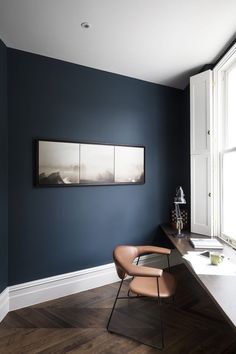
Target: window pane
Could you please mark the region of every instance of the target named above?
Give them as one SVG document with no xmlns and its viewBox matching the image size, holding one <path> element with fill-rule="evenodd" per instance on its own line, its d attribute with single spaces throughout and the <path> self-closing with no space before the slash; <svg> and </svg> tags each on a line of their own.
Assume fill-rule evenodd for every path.
<svg viewBox="0 0 236 354">
<path fill-rule="evenodd" d="M 236 217 L 235 213 L 236 193 L 236 151 L 227 153 L 223 156 L 223 199 L 222 204 L 223 226 L 222 230 L 225 235 L 232 238 L 236 240 Z"/>
<path fill-rule="evenodd" d="M 227 106 L 228 114 L 228 121 L 227 138 L 228 136 L 227 143 L 227 148 L 229 148 L 236 147 L 236 65 L 234 65 L 234 66 L 228 73 L 228 103 L 227 101 L 228 108 Z"/>
</svg>

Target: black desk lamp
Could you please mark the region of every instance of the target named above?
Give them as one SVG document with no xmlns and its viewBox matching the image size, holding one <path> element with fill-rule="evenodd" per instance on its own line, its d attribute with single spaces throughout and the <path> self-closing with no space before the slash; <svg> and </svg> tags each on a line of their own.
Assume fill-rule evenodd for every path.
<svg viewBox="0 0 236 354">
<path fill-rule="evenodd" d="M 183 221 L 180 209 L 180 204 L 186 204 L 185 196 L 183 190 L 181 186 L 178 186 L 176 190 L 176 196 L 174 199 L 175 208 L 176 218 L 176 226 L 177 232 L 176 237 L 182 237 L 186 236 L 182 233 L 183 225 Z"/>
</svg>

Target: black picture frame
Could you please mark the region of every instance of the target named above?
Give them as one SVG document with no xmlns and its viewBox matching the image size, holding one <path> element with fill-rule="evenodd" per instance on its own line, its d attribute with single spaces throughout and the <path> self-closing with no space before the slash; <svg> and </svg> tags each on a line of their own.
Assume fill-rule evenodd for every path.
<svg viewBox="0 0 236 354">
<path fill-rule="evenodd" d="M 90 142 L 83 142 L 48 139 L 35 139 L 36 153 L 35 183 L 36 187 L 71 187 L 121 185 L 136 185 L 145 183 L 145 146 L 141 145 L 131 145 Z"/>
</svg>

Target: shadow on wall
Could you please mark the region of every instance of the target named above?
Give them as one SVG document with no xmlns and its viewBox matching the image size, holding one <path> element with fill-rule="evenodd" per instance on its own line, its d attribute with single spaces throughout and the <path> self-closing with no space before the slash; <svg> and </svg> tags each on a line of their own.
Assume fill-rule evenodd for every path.
<svg viewBox="0 0 236 354">
<path fill-rule="evenodd" d="M 172 249 L 174 248 L 172 244 L 163 232 L 160 226 L 157 226 L 156 228 L 151 231 L 148 238 L 150 243 L 150 244 L 161 247 L 164 247 Z M 173 231 L 174 233 L 174 230 Z"/>
</svg>

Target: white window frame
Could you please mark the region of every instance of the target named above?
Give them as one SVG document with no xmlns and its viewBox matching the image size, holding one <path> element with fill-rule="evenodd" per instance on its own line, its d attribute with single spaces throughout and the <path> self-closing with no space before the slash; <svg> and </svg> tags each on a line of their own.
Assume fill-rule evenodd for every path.
<svg viewBox="0 0 236 354">
<path fill-rule="evenodd" d="M 214 219 L 213 224 L 214 230 L 214 234 L 223 239 L 232 246 L 236 248 L 236 241 L 227 236 L 222 234 L 221 228 L 222 224 L 222 214 L 221 210 L 222 200 L 222 159 L 222 152 L 223 142 L 226 141 L 226 133 L 225 124 L 227 124 L 225 117 L 225 103 L 227 95 L 226 85 L 227 77 L 227 70 L 236 64 L 236 42 L 213 69 L 213 100 L 214 104 L 213 109 L 213 174 L 213 211 Z M 235 150 L 235 148 L 231 149 L 225 149 L 224 153 Z"/>
</svg>

